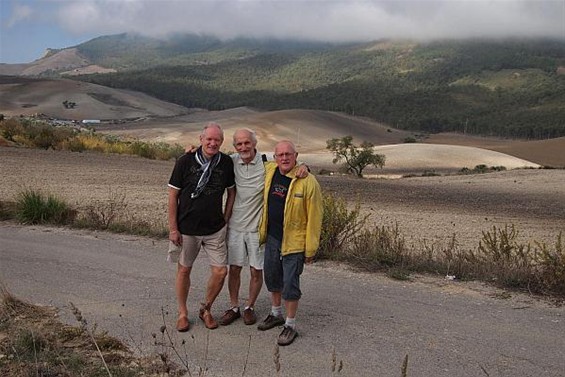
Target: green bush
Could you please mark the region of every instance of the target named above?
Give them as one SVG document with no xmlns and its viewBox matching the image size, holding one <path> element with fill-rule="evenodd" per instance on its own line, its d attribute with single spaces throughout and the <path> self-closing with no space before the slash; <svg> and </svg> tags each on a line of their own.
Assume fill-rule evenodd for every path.
<svg viewBox="0 0 565 377">
<path fill-rule="evenodd" d="M 344 245 L 351 240 L 363 229 L 368 215 L 362 216 L 360 212 L 360 207 L 358 203 L 353 210 L 348 210 L 345 200 L 336 197 L 331 194 L 325 194 L 323 197 L 323 209 L 324 211 L 322 225 L 322 230 L 318 258 L 340 259 L 340 255 L 343 251 Z"/>
<path fill-rule="evenodd" d="M 73 220 L 75 214 L 65 202 L 51 195 L 46 196 L 38 191 L 28 189 L 19 195 L 16 202 L 16 217 L 22 224 L 44 224 L 48 223 L 55 224 L 67 224 Z"/>
<path fill-rule="evenodd" d="M 10 141 L 33 148 L 64 150 L 79 152 L 87 150 L 109 153 L 131 154 L 150 159 L 166 160 L 175 159 L 184 154 L 184 148 L 178 144 L 170 145 L 163 142 L 152 143 L 137 140 L 131 141 L 125 141 L 116 136 L 110 135 L 99 135 L 92 131 L 80 131 L 72 127 L 51 125 L 43 121 L 32 119 L 11 119 L 0 122 L 0 135 Z"/>
</svg>

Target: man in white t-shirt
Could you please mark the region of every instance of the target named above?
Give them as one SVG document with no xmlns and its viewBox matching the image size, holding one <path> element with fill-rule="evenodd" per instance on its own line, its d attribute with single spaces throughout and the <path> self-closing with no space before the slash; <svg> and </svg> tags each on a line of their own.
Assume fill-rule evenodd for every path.
<svg viewBox="0 0 565 377">
<path fill-rule="evenodd" d="M 264 248 L 259 246 L 259 240 L 258 227 L 262 211 L 265 176 L 265 171 L 262 156 L 256 152 L 257 141 L 255 132 L 249 129 L 238 129 L 233 136 L 233 145 L 238 153 L 231 155 L 233 161 L 236 185 L 236 195 L 232 215 L 229 222 L 227 239 L 229 268 L 228 285 L 231 306 L 220 319 L 220 324 L 228 325 L 241 316 L 239 306 L 239 292 L 242 267 L 248 263 L 250 267 L 249 295 L 245 303 L 243 314 L 244 323 L 248 325 L 254 324 L 257 318 L 254 309 L 255 302 L 262 287 L 262 276 L 264 253 Z"/>
<path fill-rule="evenodd" d="M 224 313 L 219 322 L 223 325 L 228 325 L 242 316 L 245 325 L 254 325 L 257 319 L 254 306 L 262 287 L 263 279 L 264 245 L 260 247 L 258 229 L 263 207 L 263 195 L 265 180 L 264 156 L 256 152 L 257 140 L 255 132 L 249 129 L 238 129 L 233 136 L 233 145 L 238 153 L 231 155 L 234 165 L 236 188 L 236 195 L 232 213 L 229 221 L 227 241 L 229 270 L 228 285 L 231 307 Z M 239 293 L 242 267 L 247 264 L 250 266 L 250 273 L 249 294 L 244 306 L 243 316 L 240 312 L 239 301 Z M 305 165 L 301 167 L 297 176 L 303 177 L 308 175 L 308 169 Z"/>
</svg>

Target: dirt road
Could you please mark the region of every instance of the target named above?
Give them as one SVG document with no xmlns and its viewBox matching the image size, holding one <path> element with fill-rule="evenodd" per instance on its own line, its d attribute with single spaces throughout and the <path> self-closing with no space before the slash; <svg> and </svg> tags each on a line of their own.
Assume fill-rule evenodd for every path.
<svg viewBox="0 0 565 377">
<path fill-rule="evenodd" d="M 405 354 L 409 357 L 408 376 L 462 376 L 555 377 L 565 375 L 565 361 L 562 352 L 565 347 L 565 307 L 556 307 L 522 295 L 504 296 L 501 292 L 478 284 L 417 278 L 412 282 L 397 282 L 382 276 L 355 273 L 331 264 L 316 264 L 307 268 L 303 276 L 304 294 L 298 317 L 300 336 L 294 344 L 280 350 L 281 376 L 331 376 L 331 358 L 335 349 L 337 363 L 343 362 L 342 376 L 399 376 Z M 16 296 L 30 301 L 60 307 L 62 319 L 73 322 L 67 303 L 73 302 L 92 325 L 123 339 L 140 352 L 161 352 L 160 348 L 153 345 L 152 333 L 159 334 L 160 325 L 174 326 L 175 303 L 173 286 L 174 266 L 165 262 L 165 242 L 128 236 L 40 227 L 24 227 L 2 223 L 0 229 L 0 278 Z M 204 293 L 207 270 L 205 258 L 200 257 L 194 270 L 193 285 L 189 299 L 193 329 L 185 334 L 173 334 L 176 346 L 185 356 L 181 342 L 186 341 L 187 357 L 196 372 L 197 367 L 208 368 L 208 376 L 256 376 L 275 375 L 273 352 L 277 331 L 258 332 L 254 326 L 245 326 L 240 320 L 230 326 L 209 331 L 196 319 L 195 310 Z M 262 317 L 269 308 L 268 294 L 263 290 L 256 308 Z M 217 315 L 228 306 L 227 292 L 223 291 L 213 310 Z"/>
</svg>

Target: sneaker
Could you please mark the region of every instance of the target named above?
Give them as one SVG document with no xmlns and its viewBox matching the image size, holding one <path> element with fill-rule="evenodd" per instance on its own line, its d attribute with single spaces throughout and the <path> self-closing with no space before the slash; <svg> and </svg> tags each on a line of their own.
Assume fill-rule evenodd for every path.
<svg viewBox="0 0 565 377">
<path fill-rule="evenodd" d="M 284 326 L 283 330 L 279 336 L 277 341 L 278 345 L 282 346 L 286 346 L 291 344 L 298 335 L 297 331 L 293 328 L 289 326 Z"/>
<path fill-rule="evenodd" d="M 253 308 L 251 307 L 247 307 L 243 312 L 243 320 L 246 326 L 247 325 L 252 325 L 256 323 L 257 319 L 257 317 Z"/>
<path fill-rule="evenodd" d="M 204 323 L 206 328 L 211 329 L 216 329 L 218 326 L 218 324 L 212 315 L 209 308 L 206 306 L 202 306 L 199 312 L 199 317 Z"/>
<path fill-rule="evenodd" d="M 284 324 L 285 323 L 285 319 L 281 316 L 275 316 L 271 314 L 269 314 L 265 319 L 265 320 L 258 325 L 258 330 L 265 331 Z"/>
<path fill-rule="evenodd" d="M 231 309 L 226 310 L 222 316 L 219 321 L 221 325 L 225 326 L 229 325 L 237 319 L 241 317 L 240 311 L 238 307 L 236 312 L 235 310 L 234 312 L 233 308 L 229 308 Z"/>
</svg>

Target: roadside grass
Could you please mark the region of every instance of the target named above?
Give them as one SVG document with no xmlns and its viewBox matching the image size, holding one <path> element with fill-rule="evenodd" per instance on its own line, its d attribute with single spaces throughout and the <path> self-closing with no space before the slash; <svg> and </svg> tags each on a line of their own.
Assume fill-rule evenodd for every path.
<svg viewBox="0 0 565 377">
<path fill-rule="evenodd" d="M 14 202 L 0 201 L 0 220 L 15 220 L 23 224 L 37 224 L 61 226 L 68 226 L 72 228 L 109 231 L 116 233 L 124 233 L 157 238 L 165 238 L 168 234 L 168 230 L 165 224 L 157 219 L 150 221 L 139 219 L 127 211 L 127 202 L 125 194 L 109 190 L 108 200 L 96 200 L 82 208 L 74 208 L 63 200 L 51 194 L 44 194 L 41 190 L 27 189 L 17 195 Z"/>
<path fill-rule="evenodd" d="M 317 259 L 333 260 L 346 263 L 360 269 L 373 272 L 381 271 L 393 278 L 407 280 L 414 273 L 428 273 L 443 276 L 450 279 L 484 281 L 497 286 L 565 300 L 565 251 L 562 240 L 562 234 L 557 235 L 554 244 L 550 245 L 541 242 L 523 243 L 518 241 L 519 232 L 512 224 L 483 231 L 477 248 L 466 250 L 460 248 L 454 234 L 444 246 L 422 242 L 416 246 L 409 246 L 398 226 L 370 226 L 367 222 L 367 215 L 362 215 L 359 204 L 349 209 L 345 200 L 330 194 L 324 194 L 323 201 L 324 212 L 320 245 Z M 110 190 L 106 201 L 96 200 L 81 208 L 75 209 L 57 197 L 28 188 L 18 195 L 15 203 L 0 202 L 0 219 L 14 219 L 24 224 L 47 224 L 131 234 L 165 239 L 168 232 L 165 224 L 157 219 L 151 222 L 138 219 L 127 211 L 128 206 L 125 194 Z"/>
<path fill-rule="evenodd" d="M 142 357 L 136 356 L 119 340 L 109 336 L 104 332 L 96 330 L 96 326 L 89 327 L 79 310 L 71 305 L 81 326 L 71 326 L 60 322 L 55 308 L 32 305 L 13 296 L 4 286 L 0 285 L 0 356 L 0 375 L 15 377 L 42 376 L 95 376 L 133 377 L 142 375 L 151 376 L 181 376 L 186 372 L 173 363 L 166 363 L 157 355 Z"/>
<path fill-rule="evenodd" d="M 27 189 L 18 195 L 16 202 L 16 219 L 23 224 L 56 224 L 65 225 L 71 223 L 75 214 L 68 204 L 54 196 L 50 194 L 46 195 L 40 191 L 31 189 Z"/>
<path fill-rule="evenodd" d="M 349 209 L 345 200 L 327 193 L 323 198 L 324 212 L 321 243 L 317 258 L 343 262 L 360 269 L 373 272 L 380 271 L 395 279 L 409 280 L 412 273 L 428 273 L 446 277 L 450 280 L 480 280 L 504 288 L 523 291 L 556 299 L 561 302 L 565 297 L 565 253 L 562 242 L 562 234 L 557 235 L 554 246 L 536 242 L 532 245 L 517 242 L 519 232 L 512 224 L 483 231 L 477 249 L 463 251 L 458 245 L 455 235 L 442 247 L 422 243 L 418 246 L 409 246 L 397 226 L 369 226 L 358 204 Z M 6 355 L 0 359 L 0 374 L 18 377 L 34 375 L 87 376 L 191 375 L 190 369 L 194 367 L 193 360 L 189 360 L 186 341 L 177 345 L 164 322 L 160 329 L 160 339 L 154 334 L 154 345 L 162 349 L 155 356 L 135 357 L 123 343 L 89 325 L 79 309 L 71 303 L 71 309 L 80 326 L 72 327 L 58 322 L 54 308 L 38 307 L 16 299 L 0 283 L 0 355 Z M 0 218 L 13 219 L 26 224 L 48 224 L 136 234 L 161 238 L 166 238 L 167 230 L 162 224 L 144 223 L 127 214 L 127 201 L 125 195 L 110 190 L 108 200 L 94 202 L 76 210 L 56 197 L 28 189 L 17 196 L 17 202 L 0 202 Z M 335 351 L 330 360 L 332 374 L 339 374 L 343 367 L 343 361 L 336 362 Z M 281 375 L 280 354 L 275 346 L 273 360 L 276 374 Z M 202 376 L 209 373 L 204 360 L 204 368 L 197 367 L 196 374 Z M 402 375 L 407 375 L 408 354 L 401 368 Z"/>
<path fill-rule="evenodd" d="M 557 234 L 554 245 L 549 245 L 535 241 L 531 244 L 518 242 L 519 231 L 512 224 L 483 231 L 477 249 L 461 250 L 454 234 L 444 247 L 423 243 L 418 246 L 409 246 L 397 226 L 377 226 L 371 227 L 366 224 L 367 218 L 360 213 L 358 205 L 349 210 L 344 199 L 325 194 L 322 238 L 317 258 L 345 262 L 367 271 L 383 271 L 393 278 L 404 280 L 410 278 L 411 273 L 428 273 L 443 276 L 449 279 L 486 281 L 502 288 L 524 291 L 534 294 L 554 297 L 560 300 L 565 299 L 565 251 L 562 240 L 562 234 Z"/>
<path fill-rule="evenodd" d="M 8 141 L 18 145 L 33 148 L 74 151 L 72 152 L 94 151 L 110 153 L 135 155 L 149 159 L 166 160 L 175 159 L 184 154 L 184 147 L 178 144 L 171 145 L 161 142 L 145 142 L 134 139 L 129 140 L 110 135 L 99 134 L 92 130 L 65 125 L 52 125 L 44 121 L 31 118 L 12 118 L 0 120 L 0 136 Z"/>
</svg>

